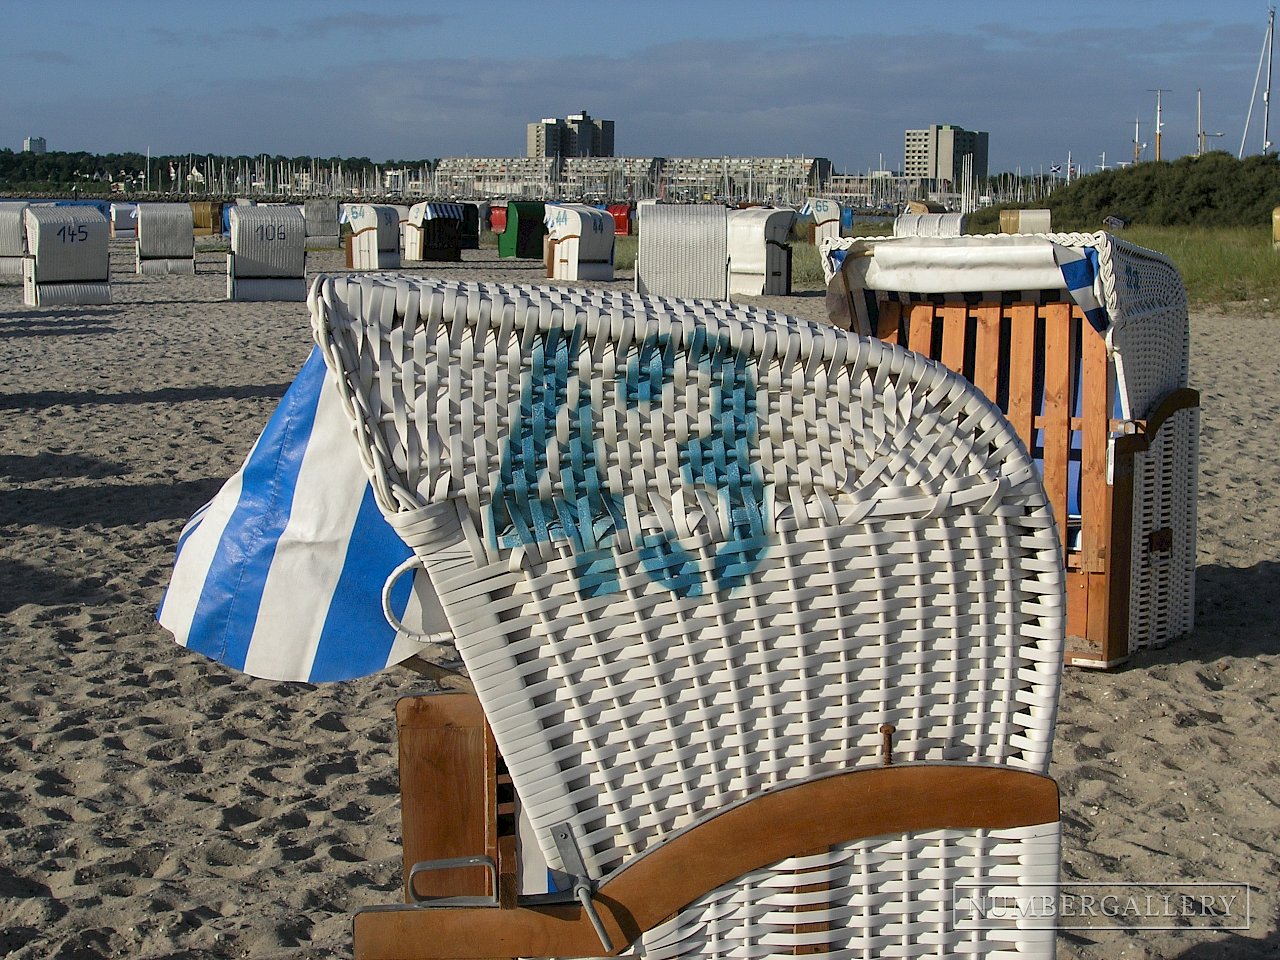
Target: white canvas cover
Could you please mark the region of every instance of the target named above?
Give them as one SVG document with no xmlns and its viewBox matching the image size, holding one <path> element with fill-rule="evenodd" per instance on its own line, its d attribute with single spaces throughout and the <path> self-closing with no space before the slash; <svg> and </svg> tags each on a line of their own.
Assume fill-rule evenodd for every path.
<svg viewBox="0 0 1280 960">
<path fill-rule="evenodd" d="M 608 212 L 584 204 L 548 204 L 545 209 L 544 221 L 548 229 L 551 259 L 548 277 L 564 280 L 612 280 L 614 276 L 615 226 L 613 218 Z"/>
<path fill-rule="evenodd" d="M 794 210 L 783 208 L 751 208 L 728 211 L 727 234 L 729 265 L 729 295 L 785 295 L 789 293 L 788 258 L 788 239 L 796 215 Z"/>
</svg>

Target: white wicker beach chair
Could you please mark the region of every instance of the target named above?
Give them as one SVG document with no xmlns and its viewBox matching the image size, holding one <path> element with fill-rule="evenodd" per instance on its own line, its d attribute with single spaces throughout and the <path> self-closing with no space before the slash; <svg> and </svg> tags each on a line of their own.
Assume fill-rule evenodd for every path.
<svg viewBox="0 0 1280 960">
<path fill-rule="evenodd" d="M 614 279 L 614 264 L 616 239 L 614 218 L 607 211 L 583 204 L 565 203 L 548 203 L 545 209 L 545 223 L 548 231 L 547 244 L 547 278 L 563 281 L 610 281 Z"/>
<path fill-rule="evenodd" d="M 1188 386 L 1189 328 L 1186 294 L 1176 268 L 1166 257 L 1103 233 L 908 239 L 834 239 L 821 246 L 831 321 L 845 329 L 909 346 L 966 375 L 1003 408 L 1044 469 L 1045 482 L 1061 525 L 1068 575 L 1068 663 L 1099 667 L 1115 666 L 1139 649 L 1161 646 L 1193 629 L 1199 394 Z"/>
<path fill-rule="evenodd" d="M 404 260 L 418 262 L 430 260 L 456 262 L 461 260 L 462 240 L 461 232 L 465 213 L 465 206 L 459 203 L 432 201 L 424 201 L 410 207 L 404 229 Z"/>
<path fill-rule="evenodd" d="M 27 254 L 23 261 L 24 302 L 29 305 L 96 305 L 111 303 L 109 272 L 108 221 L 96 208 L 89 206 L 37 206 L 28 206 L 23 212 Z"/>
<path fill-rule="evenodd" d="M 813 243 L 819 245 L 828 238 L 837 239 L 841 236 L 842 207 L 838 200 L 818 197 L 809 197 L 800 211 L 800 216 L 810 216 L 813 220 Z"/>
<path fill-rule="evenodd" d="M 720 205 L 646 204 L 637 208 L 644 210 L 643 225 L 640 229 L 635 282 L 637 292 L 656 296 L 725 300 L 728 295 L 728 209 Z"/>
<path fill-rule="evenodd" d="M 1063 569 L 1057 531 L 1034 464 L 1000 412 L 957 374 L 904 350 L 767 311 L 612 293 L 361 276 L 318 279 L 309 298 L 317 341 L 335 374 L 380 506 L 431 577 L 528 823 L 564 894 L 517 898 L 496 882 L 493 898 L 380 907 L 356 915 L 357 958 L 571 956 L 1053 956 L 1053 932 L 1042 918 L 980 919 L 976 892 L 1041 896 L 1056 885 L 1059 859 L 1056 787 L 1048 777 L 1064 629 Z"/>
<path fill-rule="evenodd" d="M 144 203 L 138 205 L 136 219 L 136 272 L 142 275 L 194 275 L 194 220 L 192 207 L 186 203 Z"/>
<path fill-rule="evenodd" d="M 728 296 L 791 295 L 792 251 L 789 243 L 790 233 L 797 213 L 788 208 L 751 208 L 728 211 L 727 238 L 729 264 L 728 283 Z"/>
<path fill-rule="evenodd" d="M 23 260 L 26 254 L 24 212 L 29 203 L 17 201 L 0 201 L 0 277 L 21 277 L 23 272 Z"/>
<path fill-rule="evenodd" d="M 350 241 L 350 261 L 348 265 L 355 269 L 368 270 L 397 269 L 401 266 L 400 214 L 393 205 L 349 204 L 344 208 L 352 230 Z"/>
<path fill-rule="evenodd" d="M 320 248 L 338 245 L 340 234 L 338 202 L 331 198 L 312 198 L 304 201 L 302 205 L 308 247 Z"/>
<path fill-rule="evenodd" d="M 231 248 L 228 258 L 228 299 L 238 301 L 298 301 L 306 299 L 305 263 L 306 259 L 306 224 L 302 213 L 297 207 L 282 205 L 250 205 L 237 202 L 228 212 Z"/>
</svg>

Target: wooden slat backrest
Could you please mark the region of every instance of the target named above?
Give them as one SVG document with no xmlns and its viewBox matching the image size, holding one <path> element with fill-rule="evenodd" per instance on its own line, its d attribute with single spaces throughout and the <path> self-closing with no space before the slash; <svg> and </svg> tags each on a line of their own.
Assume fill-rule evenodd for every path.
<svg viewBox="0 0 1280 960">
<path fill-rule="evenodd" d="M 965 376 L 1003 409 L 1019 436 L 1042 461 L 1045 487 L 1060 523 L 1064 545 L 1080 568 L 1098 571 L 1105 567 L 1110 524 L 1107 473 L 1107 446 L 1115 382 L 1103 339 L 1086 323 L 1080 308 L 1067 302 L 963 305 L 917 303 L 905 308 L 899 301 L 884 301 L 879 304 L 878 335 L 885 341 L 904 344 Z M 1066 519 L 1077 504 L 1082 532 L 1077 545 L 1069 542 Z M 1080 461 L 1079 489 L 1073 497 L 1070 492 L 1072 456 Z"/>
<path fill-rule="evenodd" d="M 1080 549 L 1080 566 L 1088 572 L 1100 572 L 1105 569 L 1109 551 L 1111 521 L 1107 471 L 1109 423 L 1116 386 L 1104 339 L 1086 326 L 1081 330 L 1081 417 L 1083 424 L 1081 443 L 1081 487 L 1080 498 L 1082 522 Z"/>
<path fill-rule="evenodd" d="M 1043 400 L 1040 413 L 1043 453 L 1043 481 L 1060 527 L 1065 553 L 1069 546 L 1065 521 L 1068 516 L 1069 486 L 1070 432 L 1073 361 L 1070 306 L 1066 304 L 1049 304 L 1039 310 L 1044 325 Z"/>
</svg>

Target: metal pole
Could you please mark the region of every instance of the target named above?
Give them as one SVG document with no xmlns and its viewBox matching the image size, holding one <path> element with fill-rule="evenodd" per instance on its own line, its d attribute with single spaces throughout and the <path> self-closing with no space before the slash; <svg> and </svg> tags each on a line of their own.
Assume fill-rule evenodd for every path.
<svg viewBox="0 0 1280 960">
<path fill-rule="evenodd" d="M 1264 108 L 1263 123 L 1263 151 L 1264 155 L 1270 150 L 1271 144 L 1269 137 L 1269 115 L 1272 69 L 1274 38 L 1274 29 L 1275 7 L 1269 9 L 1267 36 L 1267 81 L 1263 97 Z"/>
<path fill-rule="evenodd" d="M 1162 158 L 1162 102 L 1161 97 L 1163 92 L 1172 92 L 1164 88 L 1149 88 L 1149 92 L 1153 92 L 1157 93 L 1156 104 L 1155 149 L 1155 159 L 1158 163 Z"/>
</svg>

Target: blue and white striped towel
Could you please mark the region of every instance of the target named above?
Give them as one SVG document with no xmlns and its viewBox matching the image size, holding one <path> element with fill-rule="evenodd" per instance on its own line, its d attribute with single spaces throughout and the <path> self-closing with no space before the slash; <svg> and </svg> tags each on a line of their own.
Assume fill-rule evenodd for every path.
<svg viewBox="0 0 1280 960">
<path fill-rule="evenodd" d="M 389 576 L 411 553 L 378 511 L 336 388 L 318 350 L 313 351 L 239 471 L 191 518 L 180 537 L 173 575 L 157 618 L 180 644 L 248 674 L 262 678 L 316 682 L 343 680 L 368 675 L 401 661 L 421 649 L 420 639 L 392 629 L 383 615 L 382 588 Z M 424 572 L 398 581 L 390 593 L 391 610 L 406 626 L 436 640 L 447 639 L 446 621 Z"/>
</svg>

